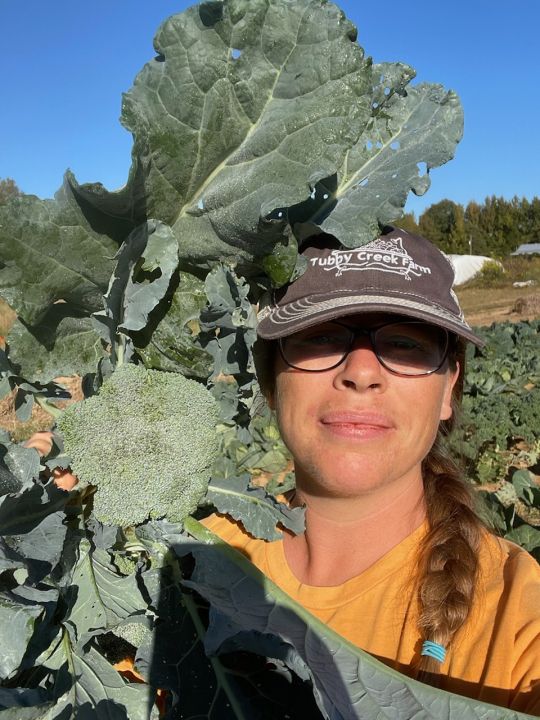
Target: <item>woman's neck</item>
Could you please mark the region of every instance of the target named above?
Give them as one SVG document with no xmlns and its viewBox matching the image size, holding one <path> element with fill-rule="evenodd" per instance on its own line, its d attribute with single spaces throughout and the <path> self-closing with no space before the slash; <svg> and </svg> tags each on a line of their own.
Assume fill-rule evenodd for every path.
<svg viewBox="0 0 540 720">
<path fill-rule="evenodd" d="M 304 534 L 295 536 L 286 533 L 284 541 L 285 556 L 293 574 L 303 583 L 316 586 L 336 586 L 362 573 L 420 526 L 425 518 L 425 513 L 422 477 L 416 474 L 411 478 L 404 478 L 397 487 L 395 482 L 355 498 L 323 497 L 312 495 L 298 488 L 293 504 L 306 506 L 306 530 Z"/>
</svg>

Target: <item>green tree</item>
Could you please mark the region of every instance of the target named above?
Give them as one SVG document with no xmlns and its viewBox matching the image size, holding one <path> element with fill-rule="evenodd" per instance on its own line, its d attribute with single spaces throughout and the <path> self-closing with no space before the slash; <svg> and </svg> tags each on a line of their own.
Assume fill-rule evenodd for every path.
<svg viewBox="0 0 540 720">
<path fill-rule="evenodd" d="M 399 227 L 407 231 L 419 235 L 420 231 L 414 212 L 404 213 L 404 214 L 395 224 Z"/>
<path fill-rule="evenodd" d="M 456 254 L 465 254 L 469 253 L 469 244 L 466 230 L 463 205 L 455 204 L 452 214 L 448 240 L 448 252 Z"/>
<path fill-rule="evenodd" d="M 530 204 L 529 215 L 530 213 L 530 231 L 529 242 L 540 242 L 540 197 L 534 197 Z"/>
<path fill-rule="evenodd" d="M 526 199 L 521 200 L 519 229 L 521 236 L 521 243 L 535 243 L 540 242 L 540 197 L 533 197 L 530 202 Z"/>
<path fill-rule="evenodd" d="M 489 236 L 483 225 L 483 220 L 482 215 L 484 206 L 474 201 L 470 201 L 466 206 L 464 214 L 466 238 L 468 245 L 468 253 L 476 255 L 489 255 Z"/>
<path fill-rule="evenodd" d="M 4 179 L 0 179 L 0 205 L 4 205 L 10 200 L 23 194 L 22 193 L 13 179 L 9 178 Z"/>
<path fill-rule="evenodd" d="M 507 257 L 522 243 L 531 243 L 540 241 L 540 198 L 534 197 L 531 201 L 515 196 L 510 200 L 500 197 L 490 196 L 481 204 L 474 201 L 469 202 L 465 208 L 451 200 L 445 199 L 427 208 L 420 217 L 418 224 L 420 233 L 435 243 L 444 251 L 448 253 L 486 255 L 496 258 Z"/>
<path fill-rule="evenodd" d="M 491 196 L 485 199 L 480 218 L 480 227 L 487 237 L 488 254 L 493 257 L 505 257 L 515 250 L 522 242 L 523 232 L 520 228 L 520 207 L 521 201 L 515 196 L 510 202 L 501 197 Z"/>
<path fill-rule="evenodd" d="M 442 250 L 449 253 L 468 253 L 468 240 L 465 228 L 464 211 L 462 206 L 446 199 L 428 207 L 420 217 L 419 222 L 420 233 L 433 242 Z"/>
</svg>

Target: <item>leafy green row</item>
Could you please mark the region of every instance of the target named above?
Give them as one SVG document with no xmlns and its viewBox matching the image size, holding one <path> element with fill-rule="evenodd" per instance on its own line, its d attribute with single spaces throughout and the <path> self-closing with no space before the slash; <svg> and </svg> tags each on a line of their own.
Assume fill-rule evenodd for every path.
<svg viewBox="0 0 540 720">
<path fill-rule="evenodd" d="M 469 350 L 461 427 L 453 442 L 455 450 L 462 453 L 469 478 L 486 489 L 481 494 L 485 502 L 486 519 L 504 536 L 524 546 L 540 561 L 540 491 L 537 480 L 540 451 L 540 357 L 538 351 L 540 336 L 540 320 L 526 322 L 494 324 L 490 328 L 480 330 L 488 344 L 482 352 Z"/>
</svg>

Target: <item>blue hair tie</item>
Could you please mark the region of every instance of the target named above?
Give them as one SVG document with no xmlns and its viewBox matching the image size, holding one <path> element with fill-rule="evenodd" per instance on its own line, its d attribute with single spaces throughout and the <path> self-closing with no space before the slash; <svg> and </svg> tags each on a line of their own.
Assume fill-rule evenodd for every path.
<svg viewBox="0 0 540 720">
<path fill-rule="evenodd" d="M 438 643 L 431 641 L 427 640 L 424 641 L 422 646 L 421 655 L 431 657 L 442 663 L 445 661 L 446 651 L 445 647 Z"/>
</svg>

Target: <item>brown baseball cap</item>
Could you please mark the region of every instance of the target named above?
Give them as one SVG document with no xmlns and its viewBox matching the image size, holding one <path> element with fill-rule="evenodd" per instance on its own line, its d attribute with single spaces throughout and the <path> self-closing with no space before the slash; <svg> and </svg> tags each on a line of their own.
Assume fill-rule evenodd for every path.
<svg viewBox="0 0 540 720">
<path fill-rule="evenodd" d="M 307 264 L 305 272 L 295 281 L 273 292 L 258 314 L 258 337 L 269 340 L 281 338 L 321 322 L 359 313 L 382 312 L 407 316 L 443 327 L 481 347 L 486 343 L 472 331 L 465 320 L 457 298 L 452 288 L 454 280 L 454 269 L 449 259 L 434 245 L 426 239 L 397 228 L 390 228 L 387 232 L 368 244 L 356 249 L 343 248 L 331 235 L 319 235 L 300 251 Z"/>
</svg>

